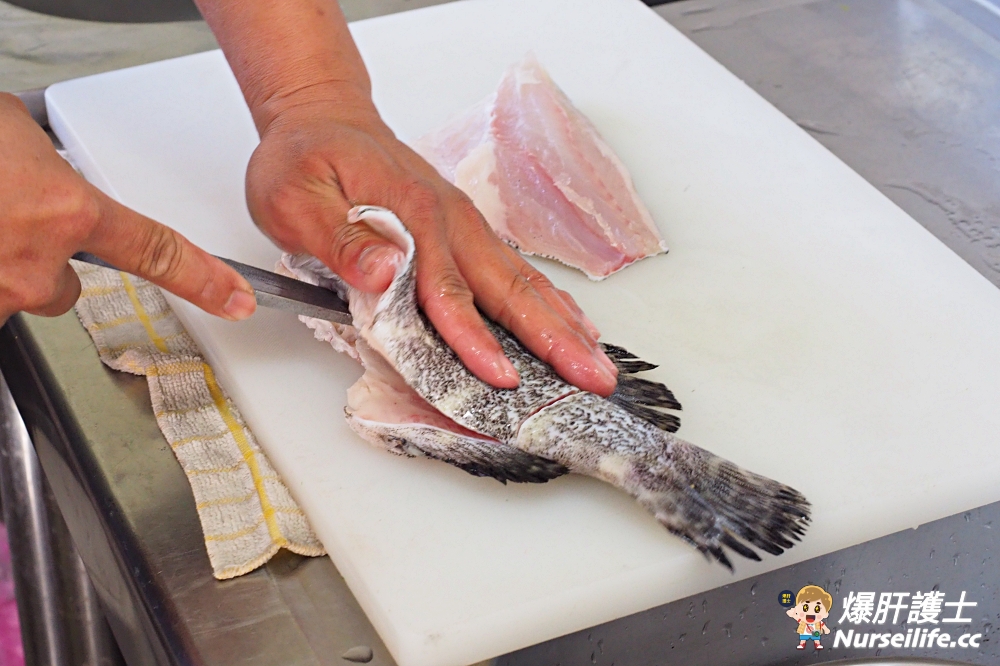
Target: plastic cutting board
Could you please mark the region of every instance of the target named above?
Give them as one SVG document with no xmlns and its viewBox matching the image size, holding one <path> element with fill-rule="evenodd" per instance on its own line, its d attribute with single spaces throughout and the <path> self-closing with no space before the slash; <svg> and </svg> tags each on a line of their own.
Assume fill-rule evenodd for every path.
<svg viewBox="0 0 1000 666">
<path fill-rule="evenodd" d="M 783 556 L 755 564 L 738 562 L 736 578 L 746 577 L 1000 499 L 1000 292 L 822 146 L 637 0 L 472 0 L 356 23 L 352 28 L 372 73 L 378 108 L 402 138 L 415 138 L 491 92 L 505 68 L 531 50 L 622 156 L 672 250 L 639 263 L 599 284 L 544 259 L 536 263 L 574 295 L 611 340 L 662 366 L 652 376 L 666 382 L 684 403 L 682 437 L 803 491 L 814 503 L 814 522 L 804 542 Z M 292 315 L 262 310 L 250 323 L 226 324 L 173 299 L 177 312 L 196 337 L 396 659 L 404 666 L 467 664 L 731 582 L 734 577 L 667 533 L 628 497 L 597 481 L 571 476 L 540 486 L 504 486 L 431 461 L 399 459 L 366 445 L 344 425 L 345 390 L 360 375 L 357 365 L 317 341 Z M 280 255 L 251 224 L 243 198 L 243 171 L 258 138 L 223 56 L 212 52 L 53 85 L 47 95 L 51 123 L 88 178 L 121 201 L 178 229 L 212 252 L 268 268 Z"/>
</svg>

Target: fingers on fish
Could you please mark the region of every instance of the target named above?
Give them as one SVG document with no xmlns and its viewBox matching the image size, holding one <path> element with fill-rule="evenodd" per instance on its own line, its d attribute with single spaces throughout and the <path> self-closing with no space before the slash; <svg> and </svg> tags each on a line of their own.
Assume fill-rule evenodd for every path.
<svg viewBox="0 0 1000 666">
<path fill-rule="evenodd" d="M 672 466 L 665 470 L 648 469 L 636 471 L 634 481 L 638 484 L 637 499 L 672 533 L 683 538 L 708 557 L 732 570 L 733 566 L 726 553 L 726 548 L 748 559 L 759 561 L 760 557 L 753 547 L 772 555 L 778 555 L 794 545 L 804 533 L 810 514 L 810 504 L 798 491 L 772 480 L 742 469 L 730 462 L 677 439 L 672 449 Z"/>
<path fill-rule="evenodd" d="M 664 384 L 633 376 L 637 373 L 654 369 L 659 366 L 641 360 L 624 348 L 602 342 L 602 348 L 620 371 L 616 388 L 608 400 L 644 420 L 667 432 L 676 432 L 680 426 L 680 417 L 662 410 L 681 410 L 681 405 L 674 395 Z"/>
</svg>

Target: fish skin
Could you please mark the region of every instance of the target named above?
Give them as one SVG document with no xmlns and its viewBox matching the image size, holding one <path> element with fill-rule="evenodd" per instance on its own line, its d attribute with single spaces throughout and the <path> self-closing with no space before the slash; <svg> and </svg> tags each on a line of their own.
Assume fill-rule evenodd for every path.
<svg viewBox="0 0 1000 666">
<path fill-rule="evenodd" d="M 522 377 L 517 389 L 496 389 L 472 375 L 434 329 L 416 302 L 413 242 L 400 221 L 387 209 L 363 205 L 350 210 L 349 221 L 363 221 L 404 249 L 406 257 L 390 287 L 378 297 L 346 288 L 359 339 L 357 349 L 366 366 L 366 376 L 349 390 L 348 422 L 363 438 L 400 456 L 425 456 L 448 462 L 474 474 L 509 481 L 542 482 L 568 472 L 596 477 L 629 493 L 672 533 L 684 539 L 707 556 L 732 569 L 726 548 L 750 559 L 760 560 L 754 547 L 776 556 L 799 540 L 809 519 L 810 503 L 796 490 L 747 470 L 671 434 L 677 423 L 649 415 L 674 416 L 658 410 L 681 407 L 664 386 L 630 375 L 648 367 L 624 349 L 606 344 L 610 358 L 624 370 L 615 393 L 607 399 L 581 390 L 561 380 L 549 366 L 532 355 L 507 331 L 489 320 L 485 321 Z M 397 423 L 392 413 L 378 421 L 359 417 L 369 403 L 355 391 L 372 372 L 400 392 L 411 390 L 418 398 L 458 425 L 452 429 L 426 423 Z M 311 257 L 283 257 L 283 272 L 334 285 L 338 278 Z"/>
</svg>

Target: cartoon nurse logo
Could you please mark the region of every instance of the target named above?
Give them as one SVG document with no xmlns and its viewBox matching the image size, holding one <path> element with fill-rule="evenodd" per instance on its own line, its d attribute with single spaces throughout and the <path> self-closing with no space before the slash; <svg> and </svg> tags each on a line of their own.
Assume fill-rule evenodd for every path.
<svg viewBox="0 0 1000 666">
<path fill-rule="evenodd" d="M 826 625 L 824 620 L 829 616 L 833 604 L 832 596 L 821 587 L 814 585 L 807 585 L 799 590 L 794 603 L 785 613 L 798 623 L 796 629 L 799 639 L 798 650 L 805 650 L 806 642 L 811 640 L 815 650 L 822 650 L 821 638 L 825 634 L 829 634 L 830 630 Z M 787 591 L 782 593 L 782 601 L 790 600 L 791 594 Z"/>
</svg>

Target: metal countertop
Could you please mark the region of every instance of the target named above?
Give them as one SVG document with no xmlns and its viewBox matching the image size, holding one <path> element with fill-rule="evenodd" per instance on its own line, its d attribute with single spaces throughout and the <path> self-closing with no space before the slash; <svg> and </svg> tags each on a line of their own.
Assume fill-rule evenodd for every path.
<svg viewBox="0 0 1000 666">
<path fill-rule="evenodd" d="M 340 655 L 360 643 L 374 648 L 374 664 L 393 663 L 330 561 L 282 554 L 261 570 L 222 584 L 212 579 L 189 486 L 153 419 L 145 379 L 106 370 L 73 314 L 51 320 L 19 315 L 0 332 L 0 365 L 30 433 L 47 479 L 130 664 L 345 664 Z M 1000 7 L 985 0 L 687 0 L 656 10 L 844 160 L 1000 287 L 1000 57 Z M 495 660 L 504 665 L 551 664 L 780 664 L 801 662 L 776 596 L 811 581 L 837 593 L 865 589 L 968 591 L 979 602 L 972 624 L 986 633 L 980 650 L 896 651 L 896 656 L 952 657 L 979 664 L 1000 664 L 1000 647 L 989 632 L 1000 617 L 1000 582 L 993 571 L 994 523 L 1000 525 L 998 503 L 584 631 Z M 814 661 L 876 656 L 875 651 L 830 649 L 807 656 Z"/>
</svg>

